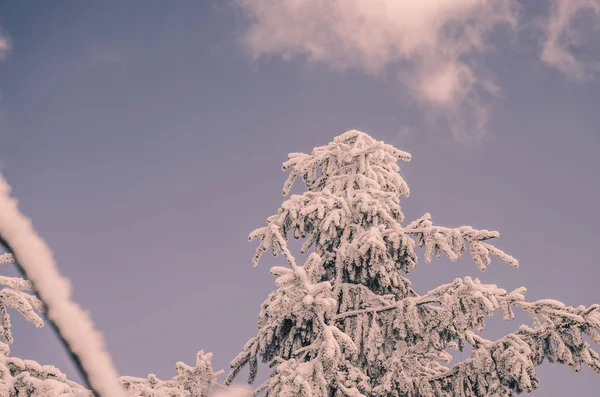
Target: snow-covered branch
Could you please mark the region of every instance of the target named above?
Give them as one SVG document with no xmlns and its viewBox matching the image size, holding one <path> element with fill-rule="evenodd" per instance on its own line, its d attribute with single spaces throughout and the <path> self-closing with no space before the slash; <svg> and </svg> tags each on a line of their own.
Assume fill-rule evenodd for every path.
<svg viewBox="0 0 600 397">
<path fill-rule="evenodd" d="M 102 396 L 111 397 L 124 396 L 123 391 L 117 380 L 117 373 L 108 354 L 105 350 L 101 335 L 96 331 L 89 317 L 71 298 L 71 288 L 69 282 L 58 271 L 52 253 L 44 241 L 36 234 L 29 220 L 19 211 L 17 201 L 10 197 L 10 187 L 0 175 L 0 234 L 10 248 L 47 309 L 47 315 L 56 327 L 72 353 L 82 365 L 85 374 L 94 390 Z"/>
<path fill-rule="evenodd" d="M 68 397 L 92 397 L 92 392 L 80 385 L 67 379 L 66 375 L 55 367 L 48 365 L 41 365 L 34 361 L 30 360 L 23 360 L 12 357 L 0 357 L 0 395 L 14 397 L 20 396 L 39 397 L 55 396 Z"/>
<path fill-rule="evenodd" d="M 224 371 L 213 371 L 211 363 L 212 353 L 204 353 L 204 350 L 197 353 L 196 363 L 195 367 L 189 366 L 182 362 L 176 362 L 177 375 L 170 380 L 164 381 L 159 380 L 154 374 L 150 374 L 147 378 L 121 377 L 120 382 L 124 387 L 128 396 L 184 397 L 206 397 L 212 394 L 213 389 L 221 387 L 216 380 Z"/>
<path fill-rule="evenodd" d="M 213 371 L 211 364 L 212 354 L 201 351 L 197 354 L 196 366 L 192 367 L 182 362 L 176 363 L 177 374 L 171 380 L 163 381 L 151 374 L 146 378 L 141 378 L 124 376 L 119 378 L 119 382 L 122 386 L 127 397 L 139 397 L 143 396 L 154 397 L 248 397 L 252 394 L 247 389 L 231 388 L 218 384 L 217 379 L 224 371 Z M 10 397 L 46 397 L 50 396 L 63 397 L 92 397 L 93 393 L 75 382 L 68 380 L 62 372 L 53 366 L 41 365 L 34 361 L 20 359 L 12 357 L 0 356 L 0 395 Z"/>
<path fill-rule="evenodd" d="M 581 336 L 586 335 L 596 343 L 600 343 L 600 315 L 597 304 L 587 307 L 566 307 L 558 301 L 543 300 L 523 305 L 533 312 L 545 318 L 545 323 L 539 323 L 533 327 L 523 326 L 516 332 L 508 335 L 494 342 L 480 340 L 470 358 L 454 366 L 451 370 L 431 378 L 430 382 L 436 391 L 435 397 L 448 397 L 456 395 L 461 390 L 477 390 L 480 395 L 509 395 L 513 392 L 530 392 L 539 387 L 534 368 L 546 360 L 571 366 L 576 372 L 585 364 L 600 374 L 600 355 Z"/>
<path fill-rule="evenodd" d="M 427 213 L 404 228 L 405 232 L 416 237 L 418 246 L 425 247 L 425 253 L 424 258 L 426 263 L 430 263 L 434 255 L 439 258 L 442 252 L 452 261 L 456 261 L 466 252 L 465 242 L 469 244 L 470 255 L 480 270 L 484 271 L 491 261 L 490 254 L 498 257 L 505 262 L 515 267 L 519 266 L 518 261 L 514 258 L 488 243 L 483 241 L 499 237 L 499 233 L 495 231 L 483 230 L 476 230 L 469 226 L 464 226 L 456 228 L 451 228 L 435 226 L 431 223 L 431 214 Z"/>
<path fill-rule="evenodd" d="M 43 304 L 34 294 L 33 284 L 29 281 L 21 278 L 13 277 L 0 276 L 0 286 L 4 286 L 0 291 L 0 332 L 8 345 L 13 343 L 11 320 L 7 309 L 12 309 L 17 311 L 29 322 L 33 324 L 37 327 L 42 327 L 44 323 L 41 317 L 38 313 L 43 311 Z M 14 263 L 14 259 L 13 255 L 9 253 L 0 255 L 0 264 Z M 8 352 L 9 350 L 7 345 L 3 345 L 2 350 Z"/>
</svg>

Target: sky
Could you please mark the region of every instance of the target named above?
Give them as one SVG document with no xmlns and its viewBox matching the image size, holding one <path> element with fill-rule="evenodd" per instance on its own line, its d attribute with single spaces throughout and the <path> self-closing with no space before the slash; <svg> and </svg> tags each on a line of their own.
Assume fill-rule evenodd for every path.
<svg viewBox="0 0 600 397">
<path fill-rule="evenodd" d="M 528 299 L 555 298 L 573 306 L 600 302 L 600 256 L 595 246 L 599 237 L 600 167 L 600 0 L 493 1 L 489 0 L 368 1 L 318 0 L 181 0 L 169 2 L 146 0 L 87 2 L 0 1 L 0 167 L 25 213 L 53 250 L 61 272 L 70 278 L 74 295 L 103 333 L 119 374 L 144 377 L 152 372 L 164 380 L 173 377 L 177 360 L 192 364 L 199 349 L 214 352 L 214 369 L 223 369 L 254 333 L 261 303 L 275 286 L 268 267 L 283 264 L 280 258 L 265 257 L 255 269 L 250 262 L 257 244 L 247 242 L 248 233 L 264 224 L 282 203 L 281 189 L 286 176 L 280 169 L 289 152 L 307 152 L 349 129 L 358 129 L 412 154 L 412 162 L 400 165 L 412 195 L 401 202 L 408 222 L 430 211 L 435 224 L 499 230 L 497 246 L 521 261 L 517 270 L 497 260 L 482 274 L 467 257 L 454 264 L 444 260 L 419 265 L 409 276 L 420 293 L 465 275 L 508 289 L 526 285 Z M 80 380 L 49 326 L 38 330 L 15 314 L 13 355 L 60 367 L 71 379 Z M 578 396 L 596 396 L 600 378 L 587 368 L 574 375 L 569 368 L 547 363 L 537 370 L 542 388 L 533 395 L 561 397 L 577 389 Z M 492 318 L 484 337 L 497 337 L 517 329 L 523 316 L 512 322 Z M 15 270 L 4 266 L 2 274 L 15 275 Z"/>
</svg>

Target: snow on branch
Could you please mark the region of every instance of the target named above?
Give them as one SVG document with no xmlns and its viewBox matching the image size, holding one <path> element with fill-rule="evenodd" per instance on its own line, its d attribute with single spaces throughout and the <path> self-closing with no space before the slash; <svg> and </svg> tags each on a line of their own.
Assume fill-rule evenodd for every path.
<svg viewBox="0 0 600 397">
<path fill-rule="evenodd" d="M 465 242 L 469 244 L 470 253 L 475 263 L 480 270 L 484 271 L 491 261 L 490 254 L 498 257 L 505 262 L 515 267 L 520 266 L 516 259 L 490 244 L 483 241 L 499 237 L 499 233 L 495 231 L 481 230 L 476 230 L 469 226 L 464 226 L 456 228 L 448 228 L 433 225 L 431 221 L 431 215 L 427 213 L 404 228 L 406 233 L 416 236 L 418 246 L 425 247 L 425 262 L 430 263 L 434 255 L 439 258 L 442 252 L 452 261 L 457 261 L 464 253 L 466 249 Z"/>
<path fill-rule="evenodd" d="M 14 263 L 14 258 L 12 254 L 10 253 L 5 253 L 0 255 L 0 265 L 5 264 L 10 264 Z"/>
<path fill-rule="evenodd" d="M 435 317 L 440 318 L 440 310 L 446 310 L 451 313 L 459 312 L 461 306 L 472 308 L 477 307 L 485 315 L 490 315 L 499 308 L 504 309 L 504 319 L 515 318 L 509 306 L 523 300 L 525 289 L 519 288 L 510 293 L 492 284 L 481 284 L 479 280 L 468 277 L 438 287 L 421 296 L 417 295 L 405 298 L 389 305 L 364 309 L 341 312 L 334 317 L 335 321 L 367 313 L 380 313 L 395 310 L 401 310 L 410 306 L 415 307 L 423 307 L 424 311 L 435 312 Z"/>
<path fill-rule="evenodd" d="M 33 324 L 38 328 L 42 327 L 44 323 L 41 317 L 38 313 L 43 311 L 43 304 L 34 294 L 33 284 L 29 281 L 21 278 L 13 277 L 0 276 L 0 286 L 4 286 L 0 290 L 0 332 L 8 345 L 13 344 L 13 339 L 11 329 L 11 320 L 7 309 L 13 309 L 20 313 L 27 321 Z M 14 259 L 13 255 L 9 253 L 0 255 L 0 264 L 14 263 Z M 2 345 L 1 349 L 7 355 L 9 351 L 8 346 Z"/>
<path fill-rule="evenodd" d="M 212 391 L 216 388 L 223 387 L 216 382 L 216 379 L 223 374 L 223 371 L 213 371 L 211 363 L 212 357 L 212 353 L 204 353 L 204 350 L 197 353 L 195 366 L 193 367 L 181 362 L 176 363 L 177 374 L 171 380 L 165 381 L 161 381 L 154 374 L 150 374 L 147 378 L 140 378 L 124 376 L 120 378 L 120 382 L 124 387 L 128 396 L 183 397 L 205 397 L 212 396 Z"/>
<path fill-rule="evenodd" d="M 248 389 L 223 386 L 215 381 L 224 371 L 213 371 L 211 364 L 212 354 L 201 351 L 197 353 L 195 366 L 189 366 L 182 362 L 176 363 L 177 374 L 171 380 L 161 381 L 153 373 L 144 378 L 124 376 L 119 378 L 119 383 L 123 386 L 125 395 L 131 397 L 250 397 L 251 393 Z M 22 395 L 32 397 L 92 397 L 93 393 L 75 382 L 68 380 L 62 372 L 53 366 L 39 364 L 31 360 L 22 360 L 18 358 L 0 356 L 0 396 L 6 396 L 17 397 Z"/>
<path fill-rule="evenodd" d="M 408 196 L 410 192 L 409 188 L 399 174 L 398 160 L 410 161 L 411 155 L 383 142 L 375 140 L 366 134 L 356 130 L 350 130 L 337 137 L 328 145 L 315 148 L 310 155 L 301 153 L 290 153 L 287 160 L 282 167 L 284 171 L 288 169 L 292 170 L 283 188 L 283 195 L 288 194 L 295 179 L 300 176 L 310 191 L 320 190 L 331 182 L 333 188 L 342 189 L 347 188 L 349 183 L 356 183 L 361 187 L 369 183 L 369 179 L 381 187 L 385 187 L 398 195 Z M 371 168 L 369 162 L 374 162 Z M 337 176 L 342 178 L 335 181 Z M 349 180 L 348 175 L 353 175 Z"/>
<path fill-rule="evenodd" d="M 54 323 L 73 354 L 78 358 L 94 390 L 102 397 L 115 397 L 124 396 L 123 390 L 117 379 L 117 373 L 108 354 L 105 350 L 101 335 L 95 329 L 88 315 L 71 298 L 71 287 L 67 279 L 58 272 L 52 253 L 46 244 L 35 232 L 30 221 L 19 211 L 17 201 L 10 197 L 10 187 L 0 175 L 0 234 L 9 246 L 46 307 L 48 318 Z"/>
<path fill-rule="evenodd" d="M 567 307 L 559 302 L 551 300 L 542 300 L 531 303 L 520 303 L 528 312 L 545 318 L 544 324 L 537 321 L 534 327 L 522 326 L 518 331 L 493 342 L 480 338 L 470 358 L 458 364 L 445 373 L 430 378 L 430 382 L 438 392 L 435 397 L 455 396 L 461 390 L 476 390 L 482 395 L 509 395 L 513 392 L 530 392 L 538 388 L 539 383 L 535 375 L 535 366 L 542 364 L 544 360 L 569 365 L 577 372 L 585 364 L 600 374 L 600 355 L 581 336 L 586 335 L 594 342 L 600 344 L 600 318 L 599 305 L 572 307 Z"/>
<path fill-rule="evenodd" d="M 395 396 L 414 395 L 437 397 L 453 397 L 457 395 L 508 395 L 512 392 L 531 391 L 537 387 L 534 367 L 539 365 L 545 360 L 571 365 L 577 372 L 584 363 L 600 374 L 600 356 L 582 339 L 585 334 L 596 343 L 600 343 L 600 305 L 568 307 L 558 301 L 545 299 L 534 302 L 524 302 L 524 287 L 509 293 L 493 285 L 488 285 L 466 278 L 439 287 L 422 296 L 406 298 L 394 305 L 343 313 L 334 317 L 351 336 L 345 322 L 349 319 L 369 315 L 373 316 L 369 321 L 390 326 L 380 331 L 386 340 L 399 338 L 392 355 L 380 364 L 386 369 L 386 374 L 378 387 L 374 390 L 377 395 Z M 489 341 L 475 334 L 484 328 L 483 317 L 493 315 L 494 310 L 503 309 L 505 321 L 514 317 L 511 306 L 521 308 L 533 317 L 534 327 L 521 326 L 520 330 L 495 342 Z M 436 362 L 441 361 L 450 362 L 452 356 L 444 350 L 450 348 L 462 348 L 466 341 L 475 348 L 471 358 L 449 369 Z M 369 344 L 367 340 L 362 341 L 353 336 L 355 343 L 361 346 Z"/>
<path fill-rule="evenodd" d="M 276 282 L 278 289 L 269 295 L 267 299 L 262 305 L 259 320 L 257 337 L 251 339 L 240 353 L 231 363 L 232 370 L 225 381 L 226 386 L 232 381 L 242 367 L 248 364 L 250 368 L 249 383 L 253 382 L 256 375 L 258 355 L 262 356 L 264 362 L 268 362 L 276 358 L 288 359 L 297 354 L 297 350 L 306 345 L 306 339 L 313 331 L 325 329 L 327 320 L 333 316 L 336 306 L 336 302 L 332 295 L 332 285 L 328 282 L 317 282 L 319 274 L 314 271 L 321 266 L 321 260 L 318 255 L 312 254 L 307 260 L 304 265 L 291 268 L 279 267 L 273 267 L 270 272 L 277 276 Z M 273 326 L 278 329 L 273 333 Z M 306 349 L 306 354 L 311 353 Z"/>
<path fill-rule="evenodd" d="M 267 382 L 256 389 L 255 394 L 266 389 L 275 395 L 288 395 L 310 397 L 327 395 L 330 382 L 337 383 L 347 396 L 366 397 L 367 378 L 358 368 L 351 365 L 349 359 L 358 353 L 358 348 L 349 336 L 330 323 L 337 304 L 332 293 L 332 285 L 328 282 L 318 282 L 321 275 L 322 262 L 318 255 L 312 253 L 304 265 L 290 268 L 274 267 L 270 271 L 277 276 L 276 282 L 278 289 L 271 294 L 263 304 L 259 318 L 258 333 L 255 338 L 250 339 L 238 356 L 231 363 L 231 371 L 224 384 L 229 386 L 244 365 L 249 365 L 250 371 L 248 383 L 252 383 L 256 376 L 258 357 L 264 362 L 269 362 L 277 368 Z"/>
<path fill-rule="evenodd" d="M 55 367 L 50 365 L 43 365 L 31 360 L 22 360 L 18 358 L 11 357 L 7 357 L 0 360 L 0 391 L 2 396 L 15 396 L 44 397 L 52 396 L 77 397 L 92 397 L 92 392 L 86 389 L 82 386 L 72 381 L 68 380 L 65 374 Z"/>
</svg>

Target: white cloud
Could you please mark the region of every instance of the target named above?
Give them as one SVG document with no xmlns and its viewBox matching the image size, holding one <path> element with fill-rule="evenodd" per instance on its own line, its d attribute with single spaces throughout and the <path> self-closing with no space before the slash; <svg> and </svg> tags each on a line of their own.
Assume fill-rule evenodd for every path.
<svg viewBox="0 0 600 397">
<path fill-rule="evenodd" d="M 546 38 L 542 51 L 542 60 L 551 66 L 557 68 L 569 78 L 577 80 L 582 80 L 590 78 L 600 69 L 600 51 L 598 30 L 600 29 L 600 0 L 554 0 L 545 28 L 546 32 Z M 593 49 L 599 52 L 593 55 Z"/>
<path fill-rule="evenodd" d="M 10 52 L 11 48 L 11 43 L 9 39 L 0 31 L 0 60 L 4 59 L 5 56 Z"/>
<path fill-rule="evenodd" d="M 336 70 L 359 69 L 375 76 L 398 76 L 403 87 L 407 89 L 410 97 L 433 117 L 442 116 L 448 123 L 454 135 L 459 139 L 470 139 L 482 136 L 489 116 L 489 100 L 498 90 L 491 80 L 484 76 L 473 55 L 487 49 L 486 36 L 494 28 L 501 25 L 516 27 L 517 14 L 515 0 L 271 0 L 236 0 L 249 13 L 252 22 L 243 39 L 255 57 L 267 55 L 279 55 L 286 59 L 303 56 L 307 61 L 324 63 Z"/>
</svg>

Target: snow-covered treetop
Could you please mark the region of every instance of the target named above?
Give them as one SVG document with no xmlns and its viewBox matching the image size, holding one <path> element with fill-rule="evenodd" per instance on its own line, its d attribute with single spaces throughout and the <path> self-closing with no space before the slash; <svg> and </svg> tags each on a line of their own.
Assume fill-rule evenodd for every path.
<svg viewBox="0 0 600 397">
<path fill-rule="evenodd" d="M 311 155 L 300 153 L 290 153 L 287 160 L 283 165 L 283 170 L 292 169 L 283 189 L 283 195 L 288 194 L 295 179 L 300 175 L 309 191 L 318 191 L 327 190 L 331 193 L 359 189 L 374 189 L 392 193 L 396 196 L 403 195 L 408 196 L 410 192 L 408 186 L 399 174 L 400 170 L 397 164 L 399 160 L 410 161 L 411 155 L 388 144 L 375 140 L 368 135 L 356 130 L 351 130 L 334 138 L 333 142 L 325 146 L 314 148 Z"/>
<path fill-rule="evenodd" d="M 438 287 L 420 296 L 405 276 L 417 263 L 416 246 L 424 247 L 425 263 L 443 254 L 455 262 L 468 250 L 479 270 L 485 270 L 493 255 L 517 268 L 518 261 L 489 243 L 499 233 L 465 226 L 454 228 L 434 226 L 429 213 L 405 225 L 398 196 L 409 194 L 408 186 L 399 173 L 398 161 L 409 161 L 410 155 L 353 129 L 337 137 L 328 145 L 315 148 L 311 154 L 291 153 L 282 168 L 291 171 L 282 191 L 287 196 L 296 178 L 301 177 L 308 191 L 286 198 L 276 214 L 267 218 L 267 225 L 252 232 L 248 238 L 261 240 L 252 261 L 256 265 L 267 249 L 284 256 L 291 267 L 273 266 L 277 287 L 262 304 L 256 337 L 250 339 L 231 364 L 232 369 L 224 384 L 230 384 L 244 365 L 250 366 L 249 383 L 255 380 L 259 358 L 275 367 L 274 374 L 254 392 L 266 390 L 268 396 L 399 397 L 509 396 L 514 392 L 530 391 L 538 387 L 534 368 L 546 359 L 571 365 L 577 370 L 585 364 L 600 372 L 600 357 L 581 336 L 585 335 L 600 343 L 600 316 L 598 305 L 569 307 L 552 300 L 525 302 L 523 287 L 511 292 L 468 277 Z M 485 327 L 485 318 L 501 309 L 505 320 L 514 318 L 515 306 L 531 315 L 534 324 L 493 342 L 476 335 Z M 443 365 L 452 359 L 448 349 L 462 349 L 467 343 L 475 347 L 472 357 L 450 369 Z M 290 237 L 305 240 L 300 252 L 313 251 L 302 266 L 297 263 L 286 244 Z"/>
<path fill-rule="evenodd" d="M 301 252 L 306 251 L 314 245 L 315 251 L 324 261 L 328 280 L 334 282 L 337 288 L 344 282 L 367 285 L 373 292 L 406 296 L 410 290 L 410 283 L 395 270 L 399 269 L 407 273 L 418 263 L 414 245 L 425 246 L 425 262 L 431 261 L 433 255 L 439 256 L 442 252 L 455 262 L 465 251 L 467 242 L 476 264 L 483 270 L 490 263 L 490 253 L 517 267 L 517 260 L 484 241 L 498 236 L 497 232 L 474 229 L 468 226 L 453 229 L 433 226 L 429 213 L 404 227 L 400 224 L 404 218 L 401 210 L 399 195 L 409 196 L 409 187 L 399 173 L 398 160 L 409 161 L 411 155 L 377 140 L 360 131 L 352 130 L 337 137 L 328 145 L 315 148 L 311 154 L 291 153 L 282 168 L 292 170 L 283 188 L 284 195 L 288 195 L 294 180 L 300 176 L 309 190 L 301 195 L 293 195 L 283 203 L 277 214 L 268 218 L 268 225 L 251 233 L 250 239 L 261 238 L 254 260 L 255 265 L 267 249 L 272 248 L 274 255 L 278 254 L 289 236 L 306 239 Z"/>
</svg>

